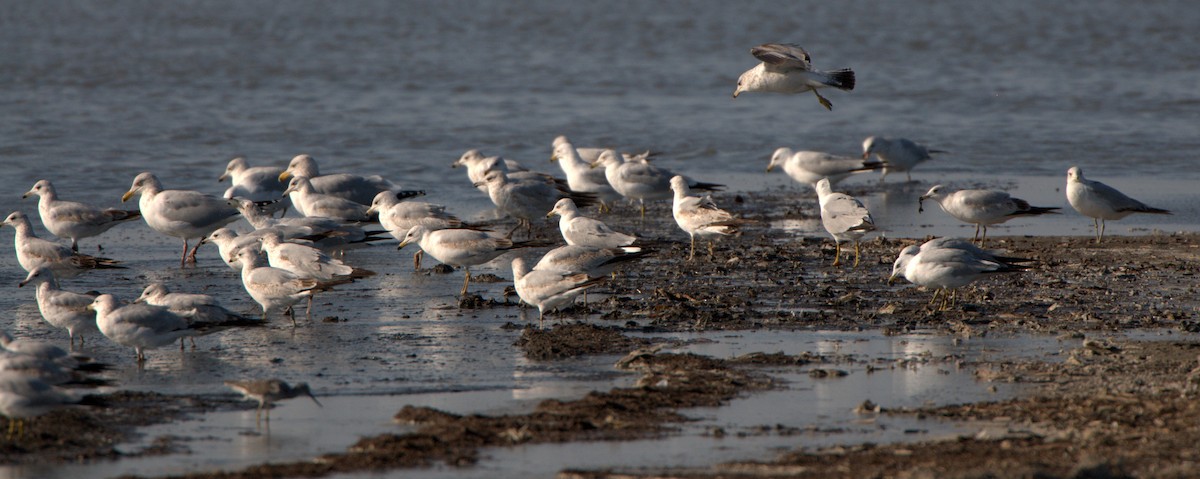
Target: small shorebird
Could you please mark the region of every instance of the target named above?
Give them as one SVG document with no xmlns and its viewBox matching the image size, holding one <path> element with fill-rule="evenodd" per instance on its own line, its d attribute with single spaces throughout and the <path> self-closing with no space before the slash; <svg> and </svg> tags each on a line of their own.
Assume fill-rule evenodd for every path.
<svg viewBox="0 0 1200 479">
<path fill-rule="evenodd" d="M 258 406 L 256 410 L 256 425 L 260 423 L 262 411 L 266 410 L 266 422 L 270 423 L 269 414 L 270 406 L 275 402 L 296 397 L 302 395 L 307 395 L 318 407 L 323 407 L 315 397 L 306 383 L 300 383 L 293 387 L 280 379 L 267 379 L 265 380 L 236 380 L 224 381 L 225 385 L 244 395 L 245 399 L 250 399 L 258 401 Z"/>
</svg>

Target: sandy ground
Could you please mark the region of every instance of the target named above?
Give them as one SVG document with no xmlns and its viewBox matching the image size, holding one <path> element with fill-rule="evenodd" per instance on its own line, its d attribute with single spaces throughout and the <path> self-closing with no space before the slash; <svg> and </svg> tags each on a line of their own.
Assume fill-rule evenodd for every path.
<svg viewBox="0 0 1200 479">
<path fill-rule="evenodd" d="M 931 292 L 906 284 L 887 285 L 892 260 L 902 247 L 921 240 L 874 239 L 864 243 L 860 267 L 832 267 L 833 242 L 767 228 L 774 218 L 805 219 L 802 209 L 768 198 L 753 198 L 763 209 L 743 210 L 747 197 L 724 198 L 749 221 L 742 236 L 719 242 L 711 259 L 703 244 L 695 261 L 686 261 L 687 243 L 659 243 L 655 255 L 611 280 L 602 290 L 604 299 L 549 316 L 544 328 L 526 327 L 517 345 L 531 359 L 549 361 L 582 354 L 623 354 L 637 349 L 617 366 L 640 376 L 637 386 L 593 393 L 576 401 L 546 401 L 529 414 L 502 417 L 458 416 L 430 409 L 405 408 L 395 420 L 418 425 L 417 433 L 364 438 L 341 453 L 296 463 L 262 465 L 239 471 L 199 474 L 193 477 L 316 477 L 341 472 L 423 466 L 439 462 L 468 467 L 478 459 L 480 448 L 524 443 L 645 438 L 668 434 L 689 407 L 710 406 L 775 385 L 760 366 L 806 365 L 823 358 L 758 356 L 728 360 L 655 352 L 650 340 L 629 337 L 629 332 L 759 329 L 764 328 L 931 330 L 967 337 L 1001 331 L 1070 336 L 1148 328 L 1197 331 L 1197 301 L 1193 283 L 1200 236 L 1164 235 L 1107 238 L 1101 246 L 1084 237 L 992 237 L 988 245 L 1035 261 L 1030 271 L 991 277 L 961 291 L 953 307 L 939 312 L 928 305 Z M 620 471 L 563 471 L 561 477 L 1026 477 L 1195 477 L 1200 426 L 1195 420 L 1200 373 L 1195 373 L 1200 347 L 1185 341 L 1130 342 L 1087 342 L 1064 361 L 1008 360 L 976 364 L 981 380 L 1030 383 L 1033 392 L 1014 400 L 918 410 L 864 410 L 864 414 L 942 416 L 989 423 L 991 433 L 954 441 L 796 451 L 769 463 L 724 464 L 707 470 Z M 0 462 L 75 461 L 117 457 L 113 445 L 135 433 L 138 426 L 217 408 L 253 407 L 249 404 L 119 392 L 105 397 L 109 407 L 58 411 L 28 422 L 23 434 L 0 440 Z M 489 298 L 467 298 L 462 305 L 469 308 L 513 307 Z M 662 224 L 647 235 L 667 238 L 678 234 Z M 133 454 L 157 454 L 171 450 L 166 444 Z M 576 321 L 588 313 L 601 317 L 587 325 Z M 618 221 L 637 221 L 626 211 Z"/>
</svg>

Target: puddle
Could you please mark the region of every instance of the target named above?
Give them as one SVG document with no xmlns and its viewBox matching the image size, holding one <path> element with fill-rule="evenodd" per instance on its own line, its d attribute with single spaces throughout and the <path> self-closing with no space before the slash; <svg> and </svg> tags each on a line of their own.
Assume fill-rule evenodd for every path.
<svg viewBox="0 0 1200 479">
<path fill-rule="evenodd" d="M 478 467 L 462 470 L 442 466 L 403 473 L 407 477 L 549 476 L 566 467 L 598 467 L 703 466 L 736 459 L 768 459 L 776 453 L 801 447 L 870 442 L 894 442 L 975 433 L 948 422 L 899 417 L 861 418 L 851 410 L 867 399 L 888 408 L 1007 398 L 1019 392 L 1018 386 L 975 381 L 970 367 L 958 367 L 959 362 L 1017 356 L 1055 360 L 1060 351 L 1079 344 L 1040 336 L 985 337 L 966 340 L 940 335 L 885 336 L 877 332 L 749 331 L 729 333 L 647 334 L 686 343 L 670 350 L 728 358 L 752 352 L 815 353 L 847 359 L 836 363 L 794 367 L 763 367 L 763 371 L 780 379 L 786 387 L 736 399 L 724 407 L 688 409 L 682 412 L 695 421 L 679 425 L 679 433 L 663 439 L 605 443 L 548 444 L 486 450 Z M 340 452 L 363 436 L 406 430 L 390 421 L 393 414 L 405 405 L 427 406 L 457 413 L 502 414 L 527 412 L 545 398 L 573 399 L 592 391 L 627 386 L 637 378 L 613 370 L 614 355 L 541 364 L 514 358 L 511 346 L 488 348 L 470 341 L 470 354 L 432 360 L 440 371 L 425 380 L 399 384 L 351 382 L 345 389 L 326 387 L 317 390 L 324 409 L 302 398 L 281 403 L 273 410 L 270 430 L 256 428 L 253 410 L 211 413 L 186 421 L 142 429 L 142 439 L 119 447 L 123 451 L 139 451 L 161 437 L 170 437 L 182 453 L 97 464 L 12 467 L 0 469 L 0 477 L 62 478 L 176 474 L 196 470 L 234 469 L 257 463 L 304 460 L 326 452 Z M 500 318 L 481 313 L 482 318 L 445 320 L 448 331 L 473 325 L 494 332 Z M 425 332 L 428 338 L 408 338 L 437 351 L 442 333 Z M 808 375 L 812 368 L 846 371 L 846 376 L 815 379 Z M 436 375 L 456 378 L 451 387 L 437 390 Z M 400 367 L 396 374 L 415 374 L 426 362 Z"/>
</svg>

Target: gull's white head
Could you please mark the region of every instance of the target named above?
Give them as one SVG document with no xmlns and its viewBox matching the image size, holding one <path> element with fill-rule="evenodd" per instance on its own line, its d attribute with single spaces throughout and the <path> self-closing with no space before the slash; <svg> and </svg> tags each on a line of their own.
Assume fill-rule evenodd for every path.
<svg viewBox="0 0 1200 479">
<path fill-rule="evenodd" d="M 461 166 L 465 166 L 470 167 L 474 163 L 480 160 L 484 159 L 484 155 L 477 149 L 470 149 L 463 153 L 460 158 L 451 164 L 452 169 Z"/>
<path fill-rule="evenodd" d="M 623 159 L 621 157 L 615 150 L 610 149 L 606 149 L 600 153 L 600 154 L 592 165 L 593 168 L 598 167 L 608 167 L 617 166 L 623 163 Z"/>
<path fill-rule="evenodd" d="M 761 78 L 761 72 L 763 69 L 763 64 L 760 64 L 746 71 L 739 76 L 735 90 L 731 96 L 736 99 L 741 93 L 745 92 L 756 91 Z"/>
<path fill-rule="evenodd" d="M 568 138 L 564 135 L 558 135 L 553 141 L 552 146 L 557 148 L 561 145 L 566 144 L 570 144 Z"/>
<path fill-rule="evenodd" d="M 156 298 L 164 296 L 169 293 L 168 288 L 162 283 L 156 282 L 148 285 L 143 291 L 141 295 L 134 302 L 136 303 L 145 302 L 153 298 Z"/>
<path fill-rule="evenodd" d="M 670 181 L 670 187 L 677 196 L 682 195 L 686 195 L 690 193 L 690 189 L 687 183 L 686 179 L 679 175 L 673 176 Z"/>
<path fill-rule="evenodd" d="M 287 187 L 283 193 L 283 195 L 287 195 L 293 192 L 300 192 L 304 193 L 312 191 L 312 184 L 307 176 L 298 175 L 292 177 Z"/>
<path fill-rule="evenodd" d="M 228 178 L 230 178 L 234 175 L 249 168 L 249 165 L 247 161 L 244 157 L 235 157 L 228 162 L 227 167 L 222 175 L 218 177 L 218 182 L 222 182 Z"/>
<path fill-rule="evenodd" d="M 281 173 L 278 179 L 280 182 L 288 180 L 289 177 L 296 176 L 316 177 L 319 176 L 319 172 L 316 160 L 309 154 L 301 154 L 294 157 L 289 163 L 285 171 Z"/>
<path fill-rule="evenodd" d="M 578 214 L 578 209 L 574 202 L 571 198 L 562 198 L 556 202 L 554 207 L 547 215 L 547 217 L 551 217 L 555 215 L 560 215 L 567 218 L 570 215 L 574 215 Z"/>
<path fill-rule="evenodd" d="M 927 193 L 919 197 L 919 206 L 918 213 L 923 212 L 923 201 L 927 199 L 932 199 L 941 203 L 942 199 L 948 194 L 943 186 L 939 184 L 940 185 L 935 185 L 928 190 Z"/>
<path fill-rule="evenodd" d="M 40 196 L 53 195 L 55 192 L 54 188 L 48 180 L 43 179 L 38 181 L 37 181 L 29 191 L 23 194 L 22 198 L 28 198 L 29 196 L 36 195 Z"/>
<path fill-rule="evenodd" d="M 819 197 L 823 198 L 833 193 L 830 183 L 829 179 L 827 178 L 822 178 L 815 183 L 815 189 Z"/>
<path fill-rule="evenodd" d="M 411 243 L 419 243 L 429 231 L 424 225 L 415 225 L 407 232 L 404 238 L 397 247 L 397 249 L 401 249 Z"/>
<path fill-rule="evenodd" d="M 261 256 L 260 252 L 254 248 L 247 247 L 243 247 L 236 250 L 226 262 L 231 264 L 238 263 L 245 270 L 261 265 Z"/>
<path fill-rule="evenodd" d="M 504 185 L 508 179 L 507 174 L 501 170 L 494 170 L 487 173 L 484 177 L 482 181 L 474 183 L 475 187 L 498 185 Z"/>
<path fill-rule="evenodd" d="M 908 264 L 920 251 L 920 247 L 916 245 L 910 245 L 901 250 L 893 265 L 893 269 L 888 281 L 889 285 L 893 283 L 895 279 L 903 275 Z"/>
<path fill-rule="evenodd" d="M 94 311 L 100 314 L 105 314 L 117 308 L 118 304 L 117 299 L 111 294 L 103 294 L 96 297 L 90 305 L 86 306 L 86 309 Z"/>
<path fill-rule="evenodd" d="M 787 147 L 780 147 L 775 150 L 771 158 L 766 171 L 769 172 L 777 166 L 782 166 L 793 154 L 793 150 Z"/>
<path fill-rule="evenodd" d="M 237 232 L 227 227 L 223 227 L 214 231 L 200 241 L 203 243 L 212 243 L 221 245 L 238 237 Z"/>
<path fill-rule="evenodd" d="M 144 193 L 151 190 L 161 189 L 161 184 L 155 175 L 149 172 L 142 172 L 136 176 L 130 188 L 121 198 L 123 203 L 136 194 L 140 193 Z"/>
<path fill-rule="evenodd" d="M 13 211 L 3 222 L 4 225 L 8 225 L 16 228 L 23 226 L 29 226 L 29 221 L 27 216 L 23 212 L 17 211 Z"/>
<path fill-rule="evenodd" d="M 53 271 L 47 266 L 38 266 L 29 272 L 26 278 L 22 281 L 18 283 L 18 287 L 22 287 L 30 283 L 40 284 L 48 282 L 53 283 L 54 279 Z"/>
<path fill-rule="evenodd" d="M 395 193 L 391 191 L 380 191 L 373 199 L 371 204 L 366 212 L 368 215 L 382 211 L 393 206 L 399 202 L 399 200 Z"/>
<path fill-rule="evenodd" d="M 518 281 L 530 272 L 530 269 L 524 257 L 518 256 L 512 260 L 512 266 L 514 277 L 514 281 Z"/>
<path fill-rule="evenodd" d="M 1082 181 L 1084 178 L 1082 172 L 1080 168 L 1076 166 L 1073 166 L 1067 170 L 1067 175 L 1068 181 Z"/>
<path fill-rule="evenodd" d="M 868 159 L 871 154 L 876 153 L 876 147 L 877 137 L 873 136 L 870 136 L 863 140 L 862 147 L 863 152 L 862 159 Z"/>
</svg>

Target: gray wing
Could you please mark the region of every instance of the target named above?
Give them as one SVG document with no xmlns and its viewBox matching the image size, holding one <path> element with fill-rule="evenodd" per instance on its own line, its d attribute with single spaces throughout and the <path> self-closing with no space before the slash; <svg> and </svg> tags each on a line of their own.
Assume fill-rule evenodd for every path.
<svg viewBox="0 0 1200 479">
<path fill-rule="evenodd" d="M 855 230 L 869 231 L 874 229 L 873 219 L 865 206 L 856 198 L 840 193 L 834 193 L 828 197 L 825 204 L 822 208 L 822 222 L 828 230 L 839 233 Z"/>
<path fill-rule="evenodd" d="M 804 49 L 797 45 L 791 44 L 768 43 L 751 48 L 751 54 L 764 63 L 768 71 L 784 72 L 789 71 L 811 71 L 811 57 Z"/>
<path fill-rule="evenodd" d="M 167 190 L 157 194 L 157 198 L 160 203 L 158 209 L 162 216 L 171 221 L 182 222 L 198 226 L 217 224 L 239 214 L 237 209 L 229 205 L 226 200 L 218 197 L 194 191 L 184 190 Z"/>
</svg>

